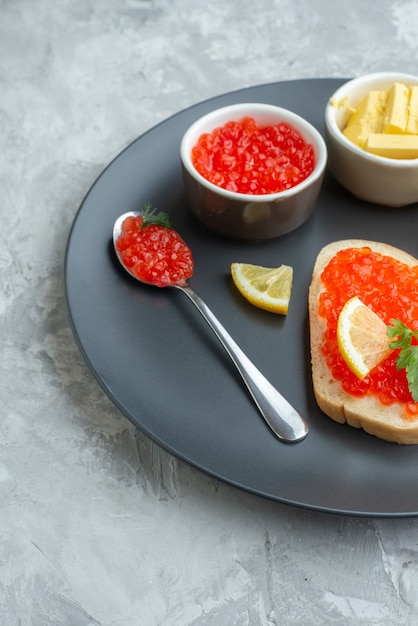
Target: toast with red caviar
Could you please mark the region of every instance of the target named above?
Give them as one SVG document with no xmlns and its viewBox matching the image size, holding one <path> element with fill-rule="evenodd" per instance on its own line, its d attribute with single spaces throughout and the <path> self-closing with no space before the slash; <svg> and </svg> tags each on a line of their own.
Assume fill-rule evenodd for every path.
<svg viewBox="0 0 418 626">
<path fill-rule="evenodd" d="M 309 311 L 312 377 L 315 397 L 321 411 L 337 422 L 358 428 L 385 440 L 402 444 L 418 444 L 418 403 L 397 399 L 379 395 L 379 380 L 371 391 L 368 387 L 368 380 L 380 366 L 371 372 L 364 382 L 357 379 L 348 369 L 344 372 L 345 363 L 338 351 L 336 336 L 336 321 L 344 301 L 356 295 L 389 324 L 393 318 L 401 319 L 407 326 L 418 319 L 418 260 L 408 253 L 385 243 L 356 239 L 331 242 L 319 252 L 313 270 L 309 294 Z M 392 362 L 392 371 L 389 366 L 383 366 L 397 378 L 392 387 L 397 388 L 404 372 L 397 372 Z M 391 278 L 387 280 L 388 286 L 384 287 L 385 271 Z M 397 275 L 398 268 L 403 268 L 402 277 Z M 395 356 L 391 354 L 388 358 L 394 362 Z M 394 268 L 390 271 L 383 268 L 388 266 Z M 393 291 L 400 292 L 393 297 Z M 385 376 L 388 382 L 391 374 Z M 409 302 L 407 308 L 404 302 Z"/>
</svg>

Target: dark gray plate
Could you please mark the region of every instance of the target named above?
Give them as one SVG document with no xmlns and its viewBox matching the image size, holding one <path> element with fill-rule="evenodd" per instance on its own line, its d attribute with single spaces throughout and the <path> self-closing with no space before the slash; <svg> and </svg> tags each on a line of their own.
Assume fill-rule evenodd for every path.
<svg viewBox="0 0 418 626">
<path fill-rule="evenodd" d="M 199 226 L 184 202 L 179 155 L 180 140 L 187 127 L 201 115 L 217 107 L 244 101 L 259 101 L 289 108 L 312 122 L 322 133 L 325 103 L 343 79 L 309 79 L 257 86 L 210 99 L 175 115 L 137 139 L 112 162 L 93 185 L 78 212 L 68 241 L 65 266 L 66 297 L 73 330 L 83 355 L 101 386 L 124 414 L 148 436 L 172 454 L 215 477 L 237 487 L 277 501 L 316 510 L 344 514 L 396 517 L 418 514 L 418 447 L 390 444 L 349 427 L 336 424 L 319 411 L 313 397 L 310 372 L 307 294 L 314 260 L 321 247 L 332 240 L 354 237 L 385 241 L 418 256 L 418 206 L 391 210 L 358 201 L 327 175 L 314 215 L 297 231 L 272 241 L 251 244 L 227 240 Z M 193 249 L 196 271 L 191 283 L 256 365 L 309 420 L 311 431 L 307 438 L 298 444 L 281 444 L 262 421 L 232 364 L 193 305 L 179 292 L 142 286 L 132 281 L 117 265 L 110 244 L 113 222 L 120 213 L 141 208 L 146 201 L 170 213 L 175 227 Z M 288 317 L 276 316 L 250 306 L 231 284 L 229 269 L 233 261 L 275 266 L 284 263 L 294 266 L 294 284 Z"/>
</svg>

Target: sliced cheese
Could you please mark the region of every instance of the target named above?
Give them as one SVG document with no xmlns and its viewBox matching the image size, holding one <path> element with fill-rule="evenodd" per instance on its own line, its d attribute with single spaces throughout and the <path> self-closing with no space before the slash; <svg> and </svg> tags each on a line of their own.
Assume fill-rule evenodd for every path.
<svg viewBox="0 0 418 626">
<path fill-rule="evenodd" d="M 418 136 L 416 135 L 388 134 L 378 133 L 372 133 L 369 136 L 365 145 L 365 150 L 371 153 L 388 158 L 403 159 L 411 159 L 418 158 Z"/>
<path fill-rule="evenodd" d="M 407 124 L 405 133 L 409 134 L 418 134 L 418 86 L 412 86 L 410 89 Z"/>
<path fill-rule="evenodd" d="M 387 96 L 387 92 L 379 90 L 372 90 L 361 100 L 356 109 L 350 116 L 346 127 L 343 132 L 347 139 L 359 146 L 363 148 L 369 134 L 381 132 Z"/>
<path fill-rule="evenodd" d="M 389 90 L 387 99 L 386 112 L 384 118 L 382 132 L 384 133 L 393 134 L 404 133 L 406 129 L 408 114 L 409 90 L 407 86 L 396 81 Z"/>
<path fill-rule="evenodd" d="M 362 98 L 354 110 L 346 106 L 347 112 L 352 112 L 343 133 L 350 141 L 371 153 L 395 159 L 413 159 L 418 158 L 418 85 L 409 86 L 396 81 L 388 90 L 372 90 Z"/>
</svg>

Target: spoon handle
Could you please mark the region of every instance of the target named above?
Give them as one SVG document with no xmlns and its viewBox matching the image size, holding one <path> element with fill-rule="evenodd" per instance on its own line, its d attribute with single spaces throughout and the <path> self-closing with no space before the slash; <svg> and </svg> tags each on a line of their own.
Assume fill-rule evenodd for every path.
<svg viewBox="0 0 418 626">
<path fill-rule="evenodd" d="M 239 347 L 209 308 L 193 289 L 188 286 L 174 286 L 185 294 L 194 304 L 218 338 L 236 366 L 243 379 L 261 414 L 268 425 L 278 438 L 286 442 L 297 442 L 305 438 L 309 431 L 306 421 L 272 385 L 255 366 Z"/>
</svg>

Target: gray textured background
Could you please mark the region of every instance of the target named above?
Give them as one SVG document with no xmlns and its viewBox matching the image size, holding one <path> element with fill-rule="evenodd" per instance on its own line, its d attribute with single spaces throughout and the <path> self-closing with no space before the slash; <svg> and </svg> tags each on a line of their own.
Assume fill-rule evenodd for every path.
<svg viewBox="0 0 418 626">
<path fill-rule="evenodd" d="M 137 136 L 177 111 L 222 92 L 267 82 L 310 77 L 352 76 L 378 70 L 418 71 L 418 3 L 412 0 L 351 1 L 311 0 L 229 0 L 0 0 L 0 196 L 2 225 L 0 235 L 0 623 L 9 626 L 91 626 L 251 626 L 339 624 L 415 625 L 418 621 L 418 520 L 371 520 L 321 515 L 265 501 L 218 483 L 166 454 L 133 428 L 103 394 L 86 367 L 72 337 L 65 311 L 62 280 L 63 256 L 69 230 L 81 200 L 102 168 Z"/>
</svg>

